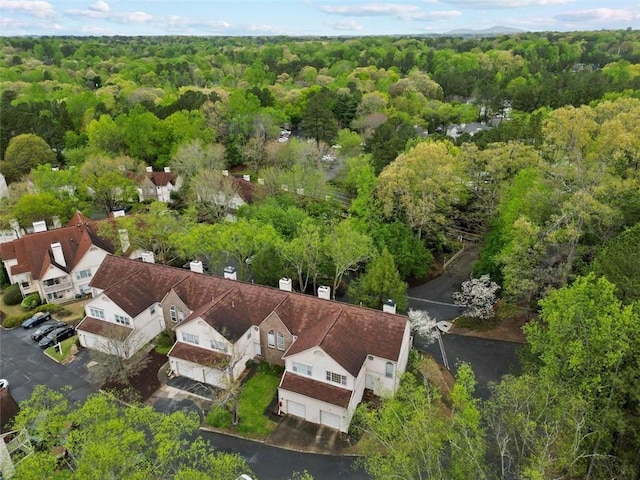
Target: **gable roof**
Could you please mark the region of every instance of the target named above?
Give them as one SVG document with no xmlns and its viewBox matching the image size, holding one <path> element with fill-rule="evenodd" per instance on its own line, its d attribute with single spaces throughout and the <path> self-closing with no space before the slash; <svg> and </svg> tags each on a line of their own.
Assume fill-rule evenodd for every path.
<svg viewBox="0 0 640 480">
<path fill-rule="evenodd" d="M 254 184 L 250 181 L 244 180 L 243 178 L 233 177 L 233 181 L 236 188 L 238 194 L 242 200 L 249 204 L 252 203 L 255 195 L 256 188 Z"/>
<path fill-rule="evenodd" d="M 176 186 L 175 185 L 177 178 L 177 174 L 169 172 L 152 172 L 148 174 L 148 178 L 152 181 L 151 182 L 157 186 L 165 186 L 169 184 Z"/>
<path fill-rule="evenodd" d="M 17 261 L 16 265 L 12 266 L 9 273 L 13 275 L 21 273 L 31 272 L 32 276 L 35 280 L 40 279 L 49 266 L 53 264 L 67 272 L 72 271 L 85 254 L 92 246 L 96 246 L 110 253 L 114 251 L 112 244 L 97 235 L 97 223 L 77 212 L 64 227 L 26 235 L 9 243 L 0 244 L 0 256 L 4 261 L 13 259 Z M 55 243 L 60 243 L 67 266 L 60 265 L 55 263 L 51 247 Z"/>
<path fill-rule="evenodd" d="M 320 400 L 340 407 L 347 408 L 351 398 L 352 390 L 347 389 L 332 385 L 288 372 L 285 372 L 284 376 L 280 384 L 279 388 Z"/>
<path fill-rule="evenodd" d="M 356 377 L 369 354 L 393 361 L 398 360 L 408 322 L 407 317 L 264 286 L 246 283 L 193 272 L 183 269 L 107 255 L 91 281 L 90 286 L 103 289 L 106 295 L 133 317 L 137 315 L 153 303 L 162 301 L 172 289 L 193 312 L 181 325 L 200 318 L 206 322 L 233 343 L 253 325 L 258 326 L 272 313 L 276 313 L 289 331 L 297 338 L 286 353 L 285 357 L 313 348 L 320 348 Z"/>
</svg>

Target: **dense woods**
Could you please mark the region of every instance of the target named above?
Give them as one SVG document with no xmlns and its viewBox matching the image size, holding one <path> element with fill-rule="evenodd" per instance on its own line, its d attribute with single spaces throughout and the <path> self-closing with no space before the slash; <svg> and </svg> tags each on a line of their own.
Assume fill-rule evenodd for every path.
<svg viewBox="0 0 640 480">
<path fill-rule="evenodd" d="M 131 206 L 132 212 L 100 230 L 117 244 L 119 229 L 126 229 L 131 245 L 155 252 L 157 260 L 178 265 L 197 257 L 217 274 L 228 261 L 238 266 L 239 278 L 275 286 L 283 275 L 291 277 L 298 292 L 315 291 L 318 285 L 332 285 L 332 294 L 375 308 L 391 297 L 404 312 L 407 283 L 425 279 L 468 238 L 480 239 L 481 254 L 473 273 L 499 283 L 501 304 L 530 313 L 522 375 L 505 377 L 485 403 L 473 398 L 473 373 L 461 367 L 452 406 L 444 409 L 436 391 L 416 378 L 408 378 L 397 399 L 384 404 L 378 413 L 363 412 L 360 425 L 385 440 L 373 445 L 365 466 L 377 478 L 388 478 L 390 472 L 406 472 L 406 478 L 638 478 L 640 438 L 640 271 L 637 254 L 640 232 L 640 31 L 616 31 L 518 34 L 493 37 L 204 38 L 200 37 L 0 38 L 0 167 L 10 187 L 0 206 L 0 221 L 5 229 L 15 217 L 24 228 L 37 220 L 68 219 L 77 208 L 99 219 L 118 207 Z M 136 183 L 145 175 L 145 166 L 177 172 L 185 182 L 169 204 L 137 202 Z M 232 208 L 230 200 L 239 190 L 225 170 L 252 178 L 254 203 Z"/>
</svg>

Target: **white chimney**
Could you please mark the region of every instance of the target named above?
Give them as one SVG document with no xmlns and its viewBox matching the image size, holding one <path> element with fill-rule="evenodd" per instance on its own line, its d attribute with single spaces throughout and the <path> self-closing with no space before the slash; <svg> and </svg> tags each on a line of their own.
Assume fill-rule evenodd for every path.
<svg viewBox="0 0 640 480">
<path fill-rule="evenodd" d="M 317 294 L 318 298 L 320 298 L 330 300 L 331 298 L 331 287 L 327 286 L 319 286 Z"/>
<path fill-rule="evenodd" d="M 66 267 L 66 263 L 61 244 L 58 242 L 51 244 L 51 248 L 53 256 L 55 263 L 56 263 L 61 266 Z"/>
<path fill-rule="evenodd" d="M 143 251 L 141 255 L 141 259 L 143 262 L 150 263 L 155 263 L 155 260 L 154 253 L 150 251 Z"/>
<path fill-rule="evenodd" d="M 222 175 L 225 176 L 229 176 L 229 171 L 227 170 L 222 170 Z"/>
<path fill-rule="evenodd" d="M 46 223 L 43 219 L 42 221 L 33 222 L 33 225 L 34 233 L 37 233 L 47 231 L 47 228 Z"/>
<path fill-rule="evenodd" d="M 233 280 L 237 280 L 237 275 L 236 268 L 232 266 L 228 266 L 224 268 L 224 278 Z"/>
<path fill-rule="evenodd" d="M 171 173 L 171 170 L 169 166 L 165 166 L 164 168 L 164 172 L 167 173 Z"/>
<path fill-rule="evenodd" d="M 147 173 L 152 173 L 153 171 L 153 167 L 151 166 L 146 166 L 145 169 Z"/>
<path fill-rule="evenodd" d="M 122 251 L 125 252 L 128 250 L 130 246 L 130 242 L 128 232 L 126 229 L 119 229 L 118 232 Z"/>
<path fill-rule="evenodd" d="M 57 229 L 62 227 L 61 221 L 59 216 L 56 215 L 52 217 L 52 221 L 53 227 Z"/>
<path fill-rule="evenodd" d="M 396 314 L 396 304 L 392 299 L 388 299 L 383 302 L 383 306 L 382 308 L 383 312 L 394 314 Z"/>
<path fill-rule="evenodd" d="M 124 217 L 125 215 L 125 210 L 123 209 L 117 209 L 119 210 L 114 210 L 113 209 L 112 214 L 114 218 L 120 217 Z"/>
<path fill-rule="evenodd" d="M 257 182 L 259 185 L 264 185 L 265 183 L 264 178 L 259 178 L 258 177 Z"/>
<path fill-rule="evenodd" d="M 51 169 L 56 172 L 60 170 L 59 166 L 55 165 L 51 167 Z"/>
<path fill-rule="evenodd" d="M 304 188 L 297 188 L 296 190 L 296 194 L 301 195 L 301 196 L 304 195 Z"/>
<path fill-rule="evenodd" d="M 243 175 L 243 180 L 247 181 L 248 182 L 252 181 L 251 180 L 250 175 L 245 175 L 247 174 Z"/>
<path fill-rule="evenodd" d="M 202 261 L 196 260 L 190 262 L 190 270 L 193 272 L 200 273 L 204 273 L 203 265 Z"/>
<path fill-rule="evenodd" d="M 284 277 L 279 280 L 279 286 L 280 290 L 292 292 L 292 282 L 291 278 Z"/>
<path fill-rule="evenodd" d="M 283 191 L 288 191 L 288 185 L 284 184 L 283 185 L 282 183 L 281 188 Z"/>
</svg>

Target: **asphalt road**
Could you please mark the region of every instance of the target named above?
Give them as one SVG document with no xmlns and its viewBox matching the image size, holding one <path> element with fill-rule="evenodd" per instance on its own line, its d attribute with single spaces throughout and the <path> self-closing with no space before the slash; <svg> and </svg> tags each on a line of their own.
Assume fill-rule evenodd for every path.
<svg viewBox="0 0 640 480">
<path fill-rule="evenodd" d="M 92 393 L 97 392 L 98 388 L 87 380 L 86 367 L 88 352 L 84 350 L 75 361 L 68 366 L 61 365 L 48 357 L 30 337 L 34 329 L 25 330 L 19 327 L 9 330 L 0 329 L 0 378 L 6 378 L 9 382 L 9 389 L 15 400 L 19 402 L 29 397 L 37 385 L 43 384 L 53 389 L 59 389 L 68 385 L 72 387 L 67 396 L 69 400 L 82 402 Z"/>
<path fill-rule="evenodd" d="M 199 434 L 218 450 L 230 453 L 237 453 L 245 458 L 249 466 L 260 480 L 282 480 L 289 479 L 294 471 L 302 472 L 306 470 L 317 480 L 334 480 L 344 479 L 363 480 L 371 478 L 361 469 L 355 469 L 353 457 L 344 457 L 304 453 L 285 450 L 260 443 L 227 436 L 208 431 L 201 430 Z"/>
</svg>

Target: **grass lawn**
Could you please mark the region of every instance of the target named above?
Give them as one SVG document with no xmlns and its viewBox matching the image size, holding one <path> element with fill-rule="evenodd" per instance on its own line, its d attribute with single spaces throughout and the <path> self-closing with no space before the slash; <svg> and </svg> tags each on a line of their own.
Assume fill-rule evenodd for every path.
<svg viewBox="0 0 640 480">
<path fill-rule="evenodd" d="M 237 428 L 238 433 L 255 438 L 266 437 L 274 428 L 276 424 L 265 415 L 266 410 L 276 394 L 277 389 L 282 373 L 282 369 L 262 363 L 258 366 L 258 370 L 246 383 L 241 393 L 239 403 L 239 414 L 240 422 Z"/>
<path fill-rule="evenodd" d="M 71 356 L 72 358 L 71 350 L 75 343 L 77 337 L 74 336 L 61 342 L 62 350 L 62 354 L 59 354 L 55 346 L 50 347 L 45 350 L 45 353 L 58 362 L 63 364 L 70 360 Z"/>
</svg>

